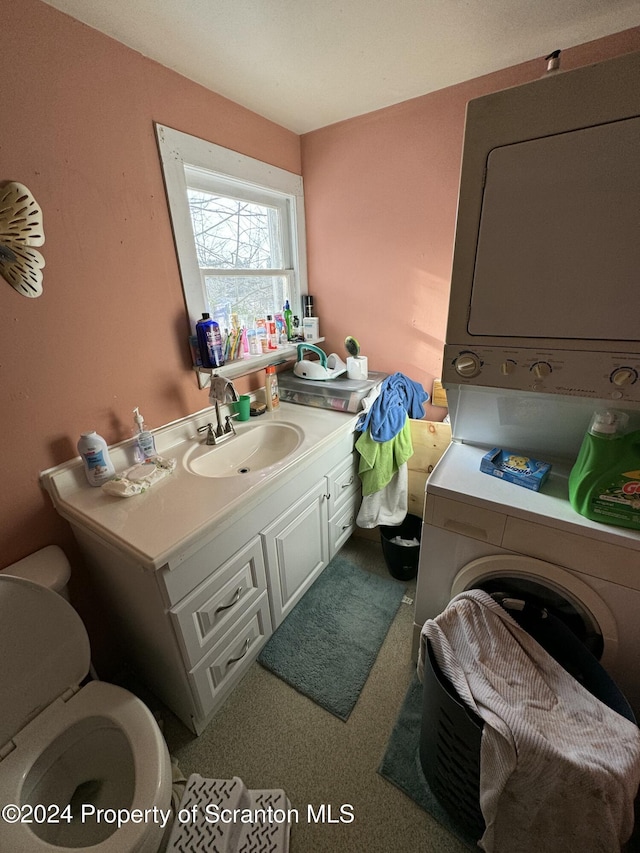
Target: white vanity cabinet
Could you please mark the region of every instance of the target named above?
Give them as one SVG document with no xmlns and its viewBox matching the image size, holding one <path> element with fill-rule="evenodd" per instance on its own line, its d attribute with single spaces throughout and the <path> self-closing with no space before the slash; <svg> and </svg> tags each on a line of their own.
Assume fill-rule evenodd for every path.
<svg viewBox="0 0 640 853">
<path fill-rule="evenodd" d="M 335 437 L 267 485 L 262 496 L 256 489 L 247 504 L 222 515 L 195 537 L 189 537 L 168 554 L 157 567 L 150 568 L 129 549 L 107 539 L 95 524 L 84 523 L 79 514 L 68 518 L 127 661 L 156 695 L 197 735 L 203 730 L 258 655 L 264 644 L 352 532 L 360 494 L 355 458 L 353 430 L 340 429 Z M 221 481 L 212 480 L 211 489 L 225 488 Z M 158 502 L 160 514 L 168 502 Z"/>
<path fill-rule="evenodd" d="M 329 548 L 329 559 L 332 559 L 354 531 L 356 518 L 360 503 L 361 494 L 360 487 L 360 480 L 357 472 L 359 456 L 355 451 L 341 460 L 331 471 L 328 476 L 329 496 L 328 500 Z"/>
</svg>

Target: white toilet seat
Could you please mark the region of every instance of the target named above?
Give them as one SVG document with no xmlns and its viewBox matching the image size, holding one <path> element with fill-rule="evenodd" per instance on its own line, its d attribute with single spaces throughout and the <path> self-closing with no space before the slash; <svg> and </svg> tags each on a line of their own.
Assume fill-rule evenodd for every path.
<svg viewBox="0 0 640 853">
<path fill-rule="evenodd" d="M 170 765 L 167 746 L 147 706 L 126 690 L 105 682 L 93 681 L 82 688 L 66 702 L 61 698 L 54 701 L 12 738 L 15 748 L 0 761 L 0 803 L 22 805 L 28 802 L 26 788 L 36 776 L 42 776 L 48 766 L 60 762 L 60 779 L 67 778 L 75 769 L 60 757 L 88 731 L 113 732 L 115 737 L 126 739 L 133 759 L 133 793 L 125 808 L 147 810 L 156 804 L 163 809 L 169 808 L 171 797 L 171 775 L 163 770 Z M 39 837 L 30 824 L 0 822 L 0 849 L 20 853 L 79 853 L 80 849 L 99 853 L 156 853 L 165 834 L 158 820 L 139 823 L 127 822 L 119 829 L 115 823 L 110 825 L 114 832 L 97 844 L 69 847 L 57 846 Z M 69 783 L 74 788 L 88 780 L 79 777 Z M 69 743 L 65 746 L 65 732 Z M 56 755 L 59 746 L 61 755 Z"/>
</svg>

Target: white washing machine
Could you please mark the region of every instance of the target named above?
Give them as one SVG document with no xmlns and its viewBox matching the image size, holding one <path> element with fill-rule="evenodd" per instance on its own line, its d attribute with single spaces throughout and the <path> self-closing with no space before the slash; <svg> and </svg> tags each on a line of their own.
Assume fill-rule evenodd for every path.
<svg viewBox="0 0 640 853">
<path fill-rule="evenodd" d="M 640 311 L 638 209 L 640 202 L 640 161 L 636 155 L 640 116 L 637 92 L 628 83 L 640 74 L 639 52 L 477 98 L 467 108 L 449 308 L 442 375 L 449 402 L 453 441 L 427 482 L 416 600 L 415 640 L 425 620 L 440 613 L 454 594 L 474 586 L 537 599 L 562 617 L 595 653 L 628 698 L 640 720 L 640 533 L 592 522 L 573 511 L 568 500 L 567 478 L 594 411 L 612 407 L 630 414 L 630 430 L 640 430 L 640 343 L 637 320 Z M 494 447 L 553 463 L 551 477 L 537 493 L 480 472 L 482 454 Z"/>
<path fill-rule="evenodd" d="M 569 504 L 567 483 L 571 459 L 553 458 L 551 475 L 539 493 L 480 472 L 480 461 L 488 446 L 454 439 L 427 482 L 416 600 L 414 650 L 424 621 L 440 613 L 454 595 L 466 589 L 480 588 L 538 602 L 562 618 L 587 645 L 622 689 L 640 720 L 640 533 L 590 521 L 577 514 Z M 505 394 L 476 390 L 484 415 L 470 419 L 480 434 L 491 410 L 499 406 L 504 412 Z M 511 435 L 516 444 L 508 448 L 526 452 L 529 442 L 524 435 Z M 510 395 L 508 402 L 517 406 L 523 403 L 522 395 Z M 556 411 L 563 401 L 555 396 L 550 403 Z M 582 418 L 578 416 L 576 433 L 578 438 L 582 430 Z M 544 410 L 544 401 L 537 397 L 536 408 Z M 494 424 L 493 431 L 502 439 L 506 438 Z"/>
</svg>

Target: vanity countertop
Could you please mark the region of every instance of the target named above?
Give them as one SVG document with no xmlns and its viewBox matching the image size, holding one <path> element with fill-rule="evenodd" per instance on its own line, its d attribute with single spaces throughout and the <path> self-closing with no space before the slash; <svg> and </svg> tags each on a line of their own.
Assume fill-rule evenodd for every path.
<svg viewBox="0 0 640 853">
<path fill-rule="evenodd" d="M 204 433 L 197 434 L 197 428 L 215 419 L 214 409 L 208 408 L 154 431 L 158 452 L 162 457 L 176 459 L 175 471 L 144 493 L 126 498 L 111 496 L 87 483 L 80 457 L 41 473 L 40 479 L 59 514 L 72 524 L 78 524 L 107 543 L 127 552 L 145 569 L 154 570 L 165 564 L 170 554 L 190 544 L 213 528 L 218 532 L 237 518 L 238 512 L 249 511 L 273 491 L 295 477 L 299 466 L 320 454 L 335 441 L 353 432 L 359 415 L 282 403 L 278 409 L 235 426 L 239 433 L 263 423 L 285 423 L 294 425 L 304 434 L 298 448 L 278 463 L 248 476 L 240 475 L 222 478 L 199 476 L 186 467 L 184 458 L 196 443 L 205 443 Z M 132 465 L 132 440 L 110 447 L 110 455 L 118 472 Z"/>
</svg>

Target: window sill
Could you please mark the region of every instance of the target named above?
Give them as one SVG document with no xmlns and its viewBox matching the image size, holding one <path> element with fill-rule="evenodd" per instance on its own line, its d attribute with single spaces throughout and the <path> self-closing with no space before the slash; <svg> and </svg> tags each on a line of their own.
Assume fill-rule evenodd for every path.
<svg viewBox="0 0 640 853">
<path fill-rule="evenodd" d="M 199 387 L 201 389 L 209 385 L 211 375 L 219 375 L 231 380 L 260 370 L 271 364 L 277 365 L 289 361 L 296 360 L 298 343 L 289 343 L 279 347 L 275 350 L 258 355 L 249 355 L 244 358 L 225 363 L 221 368 L 211 368 L 195 365 L 192 369 L 197 372 Z M 315 345 L 324 341 L 325 337 L 321 337 L 316 340 L 304 342 Z"/>
</svg>

